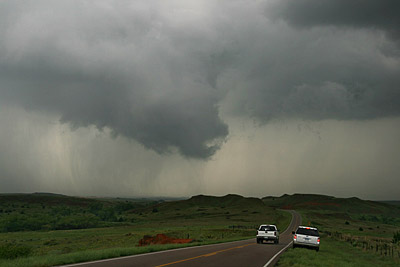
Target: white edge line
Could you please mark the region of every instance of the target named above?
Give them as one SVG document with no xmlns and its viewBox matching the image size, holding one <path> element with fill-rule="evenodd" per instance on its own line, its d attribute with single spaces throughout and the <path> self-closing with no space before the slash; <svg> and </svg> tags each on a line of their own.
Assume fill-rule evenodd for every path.
<svg viewBox="0 0 400 267">
<path fill-rule="evenodd" d="M 294 242 L 292 240 L 290 243 L 277 253 L 262 267 L 266 267 L 273 262 L 274 259 L 278 256 L 285 250 Z M 294 220 L 294 212 L 296 212 L 291 210 L 290 212 L 292 213 L 293 217 L 292 216 L 292 221 Z M 293 222 L 291 222 L 287 229 L 284 232 L 288 231 L 291 224 Z M 300 225 L 302 221 L 301 215 L 300 218 Z"/>
<path fill-rule="evenodd" d="M 278 256 L 285 250 L 294 242 L 292 240 L 290 243 L 277 253 L 262 267 L 266 267 L 273 262 L 274 259 Z"/>
<path fill-rule="evenodd" d="M 79 266 L 83 265 L 92 264 L 117 260 L 137 257 L 158 254 L 170 252 L 196 248 L 205 247 L 215 246 L 240 242 L 246 241 L 254 239 L 255 238 L 250 238 L 252 239 L 248 239 L 221 243 L 205 245 L 200 245 L 188 247 L 172 249 L 168 249 L 160 251 L 139 254 L 112 258 L 94 261 L 90 261 L 72 264 L 63 265 L 59 265 L 59 267 L 66 267 Z"/>
</svg>

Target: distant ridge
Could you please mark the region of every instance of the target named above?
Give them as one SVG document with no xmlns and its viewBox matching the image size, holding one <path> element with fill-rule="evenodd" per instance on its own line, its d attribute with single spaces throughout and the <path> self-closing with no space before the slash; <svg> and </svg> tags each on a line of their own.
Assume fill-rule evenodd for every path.
<svg viewBox="0 0 400 267">
<path fill-rule="evenodd" d="M 50 196 L 57 196 L 68 197 L 65 195 L 56 193 L 42 192 L 34 192 L 33 195 L 37 195 Z"/>
<path fill-rule="evenodd" d="M 16 202 L 39 203 L 45 203 L 51 205 L 57 205 L 62 204 L 76 206 L 86 206 L 94 202 L 98 201 L 98 200 L 80 197 L 66 196 L 66 195 L 44 192 L 37 192 L 33 193 L 16 193 L 0 194 L 0 201 L 12 201 Z"/>
<path fill-rule="evenodd" d="M 280 197 L 267 196 L 262 198 L 262 200 L 266 205 L 277 208 L 288 209 L 320 209 L 336 211 L 341 211 L 353 213 L 384 214 L 390 214 L 392 213 L 400 215 L 400 206 L 391 205 L 386 202 L 382 202 L 365 200 L 356 197 L 344 198 L 338 198 L 331 196 L 312 194 L 297 194 L 289 195 L 285 194 Z"/>
<path fill-rule="evenodd" d="M 252 197 L 245 197 L 235 194 L 227 194 L 229 195 L 221 196 L 222 197 L 214 196 L 198 195 L 194 196 L 187 200 L 182 200 L 189 202 L 187 203 L 206 205 L 213 205 L 217 204 L 220 205 L 222 204 L 234 206 L 239 205 L 264 205 L 261 199 Z"/>
</svg>

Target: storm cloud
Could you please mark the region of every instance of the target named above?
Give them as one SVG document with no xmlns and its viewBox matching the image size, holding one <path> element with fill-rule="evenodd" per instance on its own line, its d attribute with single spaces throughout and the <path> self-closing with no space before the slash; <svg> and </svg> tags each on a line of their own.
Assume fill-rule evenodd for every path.
<svg viewBox="0 0 400 267">
<path fill-rule="evenodd" d="M 54 5 L 51 1 L 31 2 L 27 5 L 23 2 L 6 4 L 2 12 L 2 30 L 0 74 L 1 78 L 1 100 L 21 105 L 26 109 L 59 114 L 61 122 L 68 123 L 74 128 L 94 125 L 100 129 L 110 128 L 114 136 L 120 135 L 137 140 L 146 147 L 164 154 L 175 147 L 186 157 L 206 158 L 212 155 L 228 133 L 227 127 L 218 116 L 218 107 L 219 95 L 209 82 L 213 74 L 207 69 L 208 65 L 207 59 L 212 53 L 208 49 L 205 41 L 197 40 L 195 28 L 187 32 L 181 31 L 181 25 L 164 17 L 152 4 L 122 2 L 118 4 L 103 2 L 91 5 L 77 1 L 62 1 Z"/>
<path fill-rule="evenodd" d="M 223 194 L 234 193 L 260 196 L 299 192 L 329 194 L 379 199 L 398 198 L 400 145 L 400 55 L 398 1 L 286 0 L 245 1 L 238 0 L 172 1 L 139 0 L 134 1 L 17 0 L 0 2 L 0 192 L 22 192 L 45 191 L 77 195 L 137 196 L 187 196 L 195 194 Z"/>
<path fill-rule="evenodd" d="M 161 154 L 168 154 L 176 150 L 185 157 L 209 159 L 229 137 L 228 125 L 221 115 L 221 109 L 227 117 L 242 117 L 253 118 L 262 123 L 283 119 L 338 120 L 365 120 L 386 117 L 394 117 L 400 115 L 400 66 L 395 36 L 398 32 L 398 17 L 395 13 L 396 1 L 357 1 L 350 4 L 346 1 L 266 1 L 253 2 L 233 1 L 121 1 L 117 2 L 97 1 L 92 3 L 77 1 L 2 1 L 0 20 L 0 103 L 18 106 L 30 111 L 55 114 L 73 129 L 95 126 L 100 130 L 109 129 L 112 136 L 123 136 Z"/>
<path fill-rule="evenodd" d="M 233 110 L 239 108 L 238 114 L 246 113 L 266 123 L 272 120 L 292 118 L 318 120 L 328 119 L 349 120 L 359 120 L 398 116 L 400 111 L 400 52 L 396 36 L 400 25 L 396 11 L 399 4 L 393 1 L 268 1 L 264 10 L 267 22 L 263 25 L 257 25 L 248 31 L 254 33 L 245 47 L 249 48 L 244 53 L 244 68 L 233 99 L 237 101 Z"/>
<path fill-rule="evenodd" d="M 304 28 L 319 26 L 347 27 L 356 29 L 363 28 L 373 30 L 382 30 L 390 36 L 394 38 L 400 38 L 400 19 L 397 12 L 400 8 L 400 3 L 395 0 L 373 1 L 375 0 L 359 0 L 351 1 L 339 0 L 335 1 L 325 0 L 284 0 L 282 1 L 274 1 L 267 13 L 274 18 L 281 18 L 288 22 L 293 26 L 298 27 L 306 27 Z"/>
</svg>

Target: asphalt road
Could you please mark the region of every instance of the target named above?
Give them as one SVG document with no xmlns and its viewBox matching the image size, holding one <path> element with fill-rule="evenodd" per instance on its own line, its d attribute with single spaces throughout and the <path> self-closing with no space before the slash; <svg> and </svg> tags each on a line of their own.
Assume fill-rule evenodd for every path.
<svg viewBox="0 0 400 267">
<path fill-rule="evenodd" d="M 292 220 L 288 228 L 280 234 L 280 244 L 275 244 L 271 243 L 257 244 L 255 238 L 246 240 L 219 244 L 185 248 L 157 252 L 98 261 L 68 265 L 64 266 L 97 267 L 122 266 L 159 267 L 167 266 L 171 267 L 194 266 L 192 267 L 203 266 L 215 266 L 219 267 L 224 266 L 236 266 L 255 267 L 272 266 L 276 263 L 280 254 L 292 243 L 292 236 L 291 232 L 295 230 L 301 224 L 301 217 L 296 211 L 290 211 L 292 214 Z"/>
</svg>

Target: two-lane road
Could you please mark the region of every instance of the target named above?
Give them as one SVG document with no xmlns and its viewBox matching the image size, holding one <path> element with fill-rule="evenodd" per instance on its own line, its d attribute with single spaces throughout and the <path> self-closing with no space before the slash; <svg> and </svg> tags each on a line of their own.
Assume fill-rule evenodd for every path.
<svg viewBox="0 0 400 267">
<path fill-rule="evenodd" d="M 292 243 L 292 232 L 300 225 L 301 219 L 300 215 L 294 211 L 290 211 L 292 215 L 292 220 L 289 226 L 280 236 L 280 242 L 278 245 L 273 243 L 257 244 L 255 238 L 247 240 L 218 244 L 177 249 L 137 255 L 111 259 L 68 265 L 67 266 L 93 267 L 120 266 L 161 267 L 166 266 L 171 267 L 194 266 L 192 267 L 203 266 L 238 266 L 255 267 L 272 266 L 278 260 L 278 256 Z"/>
</svg>

